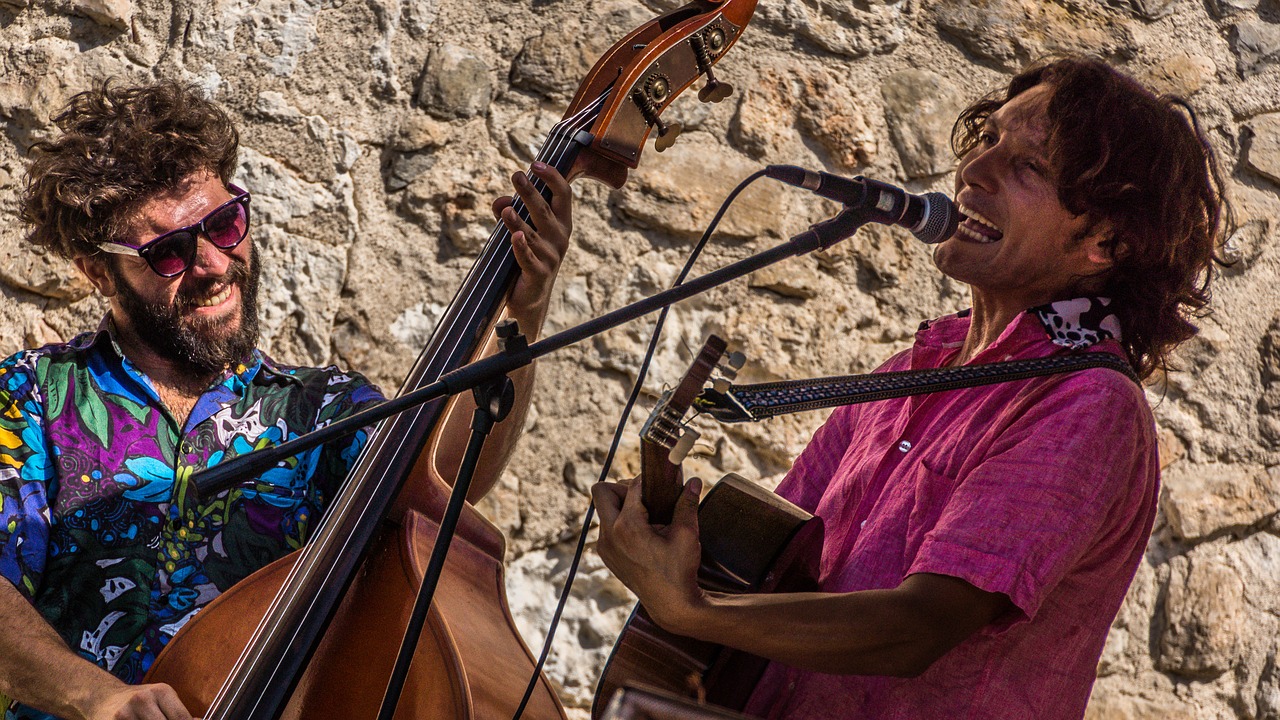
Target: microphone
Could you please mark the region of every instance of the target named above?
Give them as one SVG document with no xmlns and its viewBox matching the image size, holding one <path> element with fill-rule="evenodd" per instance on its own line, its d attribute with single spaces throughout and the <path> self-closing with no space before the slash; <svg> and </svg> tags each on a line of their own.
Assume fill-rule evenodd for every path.
<svg viewBox="0 0 1280 720">
<path fill-rule="evenodd" d="M 816 172 L 792 165 L 770 165 L 765 168 L 765 176 L 787 184 L 807 189 L 822 197 L 839 202 L 855 212 L 861 220 L 905 227 L 920 241 L 930 244 L 942 242 L 954 233 L 960 221 L 960 214 L 953 203 L 945 194 L 938 192 L 916 195 L 894 186 L 860 176 L 851 179 L 824 172 Z"/>
</svg>

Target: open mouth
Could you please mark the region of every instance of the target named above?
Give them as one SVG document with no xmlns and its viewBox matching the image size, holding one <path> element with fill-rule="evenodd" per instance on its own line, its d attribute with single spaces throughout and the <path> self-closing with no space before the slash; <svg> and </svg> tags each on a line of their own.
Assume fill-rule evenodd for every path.
<svg viewBox="0 0 1280 720">
<path fill-rule="evenodd" d="M 204 308 L 215 307 L 227 301 L 231 296 L 233 289 L 233 284 L 228 283 L 219 291 L 211 295 L 198 298 L 191 298 L 188 302 L 190 307 L 195 308 Z"/>
<path fill-rule="evenodd" d="M 993 223 L 980 214 L 962 204 L 957 207 L 964 217 L 956 232 L 965 239 L 980 243 L 994 243 L 1003 238 L 1003 231 Z"/>
</svg>

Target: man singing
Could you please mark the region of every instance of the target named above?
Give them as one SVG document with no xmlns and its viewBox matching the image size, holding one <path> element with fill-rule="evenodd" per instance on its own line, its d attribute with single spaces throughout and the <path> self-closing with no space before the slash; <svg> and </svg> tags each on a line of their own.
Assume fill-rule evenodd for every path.
<svg viewBox="0 0 1280 720">
<path fill-rule="evenodd" d="M 290 367 L 275 362 L 258 350 L 257 295 L 260 269 L 252 235 L 252 189 L 233 185 L 239 135 L 226 113 L 189 87 L 166 82 L 142 87 L 102 87 L 76 96 L 55 120 L 61 135 L 34 148 L 21 210 L 31 242 L 72 260 L 111 307 L 98 329 L 63 343 L 17 353 L 0 364 L 0 570 L 0 691 L 15 701 L 6 718 L 191 719 L 174 692 L 165 685 L 138 685 L 161 649 L 196 612 L 245 576 L 305 544 L 365 442 L 364 434 L 317 449 L 215 497 L 197 498 L 188 483 L 192 473 L 261 447 L 279 444 L 379 401 L 379 391 L 360 375 L 329 368 Z M 556 170 L 537 163 L 533 171 L 553 192 L 548 204 L 522 173 L 513 180 L 537 230 L 521 220 L 505 197 L 493 206 L 510 231 L 521 274 L 508 297 L 507 311 L 531 337 L 540 329 L 570 231 L 570 190 Z M 522 408 L 498 428 L 477 474 L 472 500 L 491 488 L 521 425 Z M 464 448 L 470 412 L 463 411 L 443 429 L 441 473 L 452 479 Z M 532 370 L 514 374 L 520 400 L 529 402 Z"/>
<path fill-rule="evenodd" d="M 593 490 L 601 521 L 599 553 L 664 628 L 677 633 L 745 650 L 772 660 L 746 710 L 766 718 L 1000 718 L 1079 719 L 1084 712 L 1105 638 L 1143 554 L 1157 507 L 1159 469 L 1154 421 L 1141 388 L 1113 369 L 1093 370 L 837 408 L 778 487 L 778 493 L 822 518 L 827 529 L 821 562 L 821 593 L 729 596 L 698 589 L 697 480 L 689 482 L 670 527 L 650 527 L 639 494 L 624 484 L 602 483 Z M 1163 367 L 1174 347 L 1197 332 L 1190 319 L 1208 300 L 1210 267 L 1226 216 L 1221 182 L 1210 147 L 1185 102 L 1153 93 L 1099 61 L 1074 58 L 1039 64 L 1014 77 L 1006 89 L 969 107 L 956 123 L 956 201 L 965 219 L 933 253 L 939 271 L 972 287 L 972 309 L 922 324 L 913 347 L 884 363 L 883 371 L 961 366 L 1087 351 L 1125 356 L 1142 378 Z"/>
</svg>

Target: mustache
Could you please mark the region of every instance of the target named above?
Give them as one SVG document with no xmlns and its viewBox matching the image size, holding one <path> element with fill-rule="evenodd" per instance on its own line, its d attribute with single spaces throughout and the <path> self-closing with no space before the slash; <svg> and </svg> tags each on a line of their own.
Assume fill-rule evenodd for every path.
<svg viewBox="0 0 1280 720">
<path fill-rule="evenodd" d="M 175 300 L 185 306 L 192 306 L 208 296 L 213 288 L 223 285 L 233 285 L 244 289 L 250 277 L 249 263 L 234 257 L 230 257 L 231 261 L 225 273 L 219 277 L 202 278 L 196 279 L 186 278 L 191 284 L 184 282 L 175 295 Z"/>
</svg>

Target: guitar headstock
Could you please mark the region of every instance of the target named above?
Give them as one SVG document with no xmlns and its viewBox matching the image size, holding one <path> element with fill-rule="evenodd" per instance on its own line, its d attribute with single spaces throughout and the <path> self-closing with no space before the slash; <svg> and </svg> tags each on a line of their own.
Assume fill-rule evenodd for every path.
<svg viewBox="0 0 1280 720">
<path fill-rule="evenodd" d="M 680 464 L 700 435 L 692 429 L 682 427 L 683 419 L 699 394 L 719 369 L 722 375 L 714 380 L 717 384 L 730 382 L 744 361 L 740 352 L 726 355 L 727 344 L 721 337 L 710 335 L 682 379 L 673 389 L 665 392 L 641 429 L 641 471 L 643 499 L 652 523 L 667 524 L 682 487 Z"/>
</svg>

